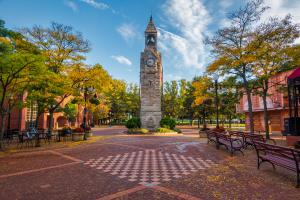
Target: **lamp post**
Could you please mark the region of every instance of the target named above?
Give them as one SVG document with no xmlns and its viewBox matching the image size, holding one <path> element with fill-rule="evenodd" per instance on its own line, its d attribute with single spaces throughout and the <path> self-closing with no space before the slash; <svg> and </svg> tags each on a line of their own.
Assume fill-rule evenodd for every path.
<svg viewBox="0 0 300 200">
<path fill-rule="evenodd" d="M 218 109 L 219 105 L 218 92 L 218 82 L 219 76 L 216 72 L 214 75 L 213 73 L 213 78 L 215 82 L 215 99 L 216 115 L 216 127 L 218 130 L 219 126 L 219 107 Z"/>
<path fill-rule="evenodd" d="M 87 107 L 87 94 L 88 96 L 87 91 L 87 87 L 85 87 L 84 90 L 84 99 L 85 105 L 84 106 L 83 121 L 83 126 L 85 132 L 86 129 L 86 121 Z"/>
<path fill-rule="evenodd" d="M 11 97 L 10 95 L 8 102 L 8 118 L 7 131 L 10 131 L 11 127 L 11 106 L 13 99 L 12 95 Z"/>
<path fill-rule="evenodd" d="M 87 105 L 88 95 L 93 92 L 94 92 L 95 88 L 94 90 L 94 87 L 86 87 L 88 86 L 84 87 L 84 105 L 83 120 L 83 126 L 84 132 L 86 132 L 87 124 Z M 87 139 L 85 135 L 84 136 L 84 140 L 86 140 Z"/>
</svg>

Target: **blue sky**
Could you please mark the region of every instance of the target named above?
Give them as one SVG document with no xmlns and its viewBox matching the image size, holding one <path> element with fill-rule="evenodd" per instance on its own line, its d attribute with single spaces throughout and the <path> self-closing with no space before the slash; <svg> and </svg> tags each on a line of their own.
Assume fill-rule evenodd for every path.
<svg viewBox="0 0 300 200">
<path fill-rule="evenodd" d="M 49 26 L 52 21 L 72 26 L 76 30 L 82 33 L 85 39 L 88 39 L 92 43 L 92 48 L 91 52 L 87 54 L 87 63 L 90 64 L 100 63 L 115 78 L 126 80 L 126 81 L 138 83 L 139 79 L 139 61 L 140 53 L 144 47 L 144 33 L 151 11 L 155 22 L 159 32 L 159 49 L 162 53 L 163 58 L 164 76 L 164 80 L 171 80 L 184 78 L 190 80 L 196 75 L 200 75 L 204 70 L 210 60 L 210 55 L 208 47 L 203 44 L 204 37 L 212 35 L 219 28 L 225 26 L 228 22 L 225 15 L 243 4 L 248 0 L 0 0 L 0 18 L 6 21 L 6 26 L 14 29 L 36 25 Z M 265 0 L 265 4 L 272 8 L 265 13 L 264 18 L 271 16 L 283 16 L 290 13 L 294 16 L 294 20 L 300 22 L 300 0 Z"/>
</svg>

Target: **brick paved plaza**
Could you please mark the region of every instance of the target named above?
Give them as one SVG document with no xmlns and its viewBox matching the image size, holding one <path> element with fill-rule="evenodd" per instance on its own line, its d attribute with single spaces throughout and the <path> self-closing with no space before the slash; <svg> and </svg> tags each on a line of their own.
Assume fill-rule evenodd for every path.
<svg viewBox="0 0 300 200">
<path fill-rule="evenodd" d="M 217 151 L 214 146 L 206 144 L 206 139 L 199 139 L 196 132 L 189 130 L 186 134 L 175 136 L 129 136 L 122 133 L 123 128 L 105 128 L 94 131 L 95 135 L 102 135 L 111 136 L 106 139 L 69 148 L 54 148 L 50 150 L 40 150 L 3 155 L 0 159 L 0 200 L 13 199 L 65 199 L 171 199 L 300 199 L 300 190 L 295 188 L 295 174 L 278 167 L 273 171 L 272 166 L 267 163 L 263 164 L 260 170 L 256 170 L 256 156 L 254 150 L 245 150 L 245 156 L 237 153 L 231 158 L 229 153 L 223 149 Z"/>
</svg>

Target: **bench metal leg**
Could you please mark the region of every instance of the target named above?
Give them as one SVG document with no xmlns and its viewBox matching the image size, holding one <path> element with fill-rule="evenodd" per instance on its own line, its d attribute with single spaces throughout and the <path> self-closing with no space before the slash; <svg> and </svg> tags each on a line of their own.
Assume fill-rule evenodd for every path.
<svg viewBox="0 0 300 200">
<path fill-rule="evenodd" d="M 238 151 L 241 152 L 244 157 L 244 154 L 242 150 L 240 149 L 236 151 Z"/>
<path fill-rule="evenodd" d="M 274 171 L 276 169 L 274 164 L 271 162 L 267 160 L 263 160 L 263 158 L 258 164 L 258 170 L 260 166 L 263 162 L 267 162 L 271 164 L 272 164 L 273 168 Z"/>
</svg>

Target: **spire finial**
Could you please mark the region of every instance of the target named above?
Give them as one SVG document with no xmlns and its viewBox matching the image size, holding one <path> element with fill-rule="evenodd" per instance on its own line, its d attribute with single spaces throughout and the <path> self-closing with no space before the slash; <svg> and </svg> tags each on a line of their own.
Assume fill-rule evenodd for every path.
<svg viewBox="0 0 300 200">
<path fill-rule="evenodd" d="M 152 21 L 152 12 L 151 10 L 150 21 L 151 23 Z"/>
</svg>

